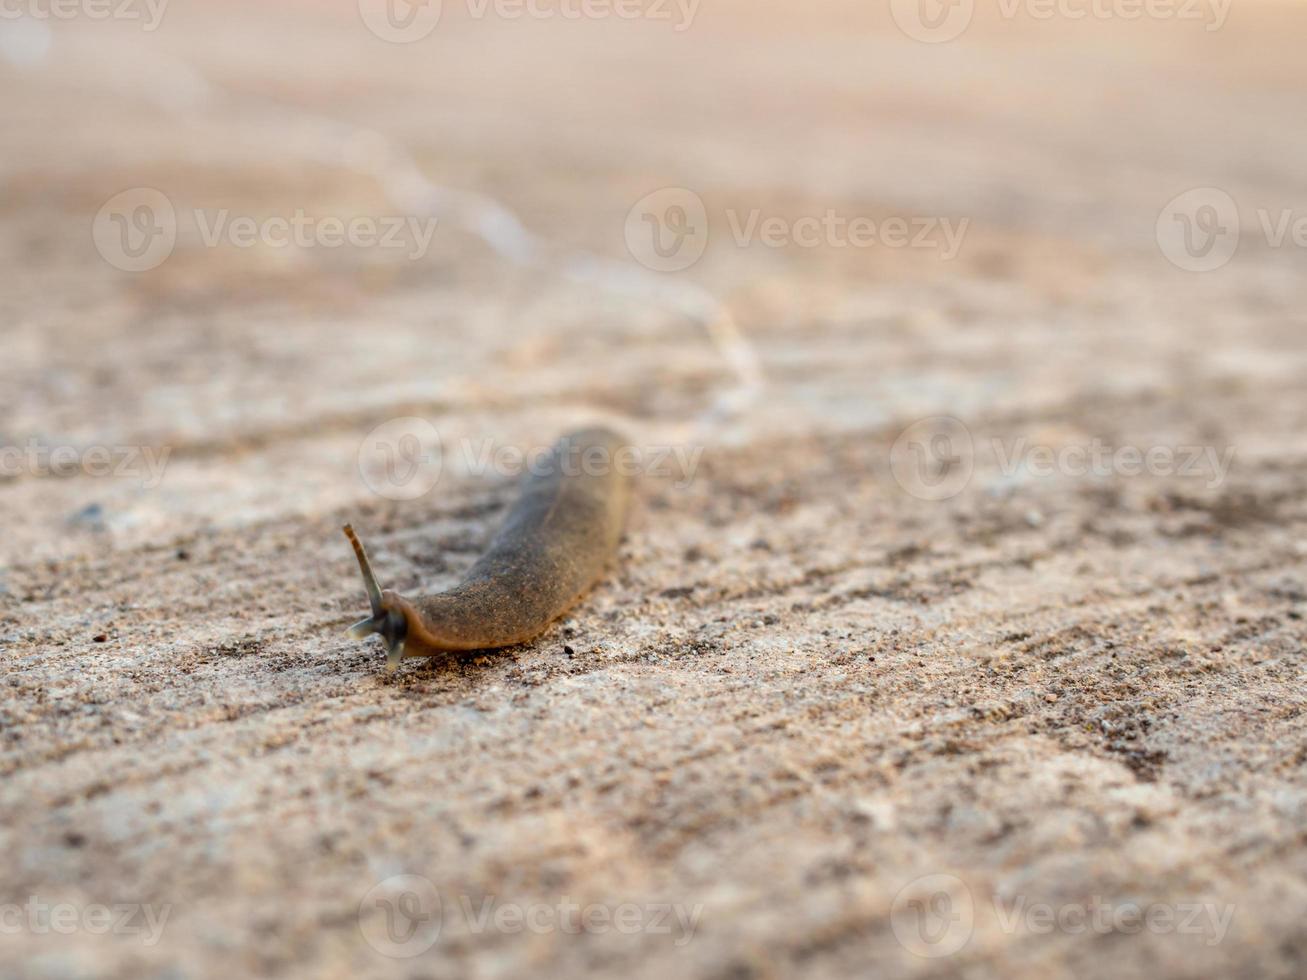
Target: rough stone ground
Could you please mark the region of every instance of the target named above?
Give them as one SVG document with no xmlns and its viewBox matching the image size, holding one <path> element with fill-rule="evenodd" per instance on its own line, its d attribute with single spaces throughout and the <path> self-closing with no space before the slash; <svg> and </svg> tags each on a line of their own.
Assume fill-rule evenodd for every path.
<svg viewBox="0 0 1307 980">
<path fill-rule="evenodd" d="M 152 35 L 127 23 L 55 22 L 44 59 L 3 22 L 0 433 L 5 444 L 168 447 L 164 481 L 17 474 L 1 480 L 0 905 L 0 973 L 16 976 L 846 977 L 1301 976 L 1307 949 L 1307 724 L 1302 670 L 1307 606 L 1307 301 L 1302 248 L 1268 245 L 1255 213 L 1303 206 L 1306 10 L 1289 4 L 1239 2 L 1219 32 L 1191 22 L 1004 21 L 984 11 L 962 39 L 931 46 L 904 39 L 880 4 L 707 1 L 684 33 L 669 24 L 476 19 L 454 2 L 430 39 L 401 48 L 368 35 L 352 2 L 176 4 Z M 499 199 L 551 242 L 623 260 L 626 211 L 649 190 L 680 185 L 703 195 L 714 227 L 706 256 L 680 275 L 728 302 L 758 350 L 768 387 L 750 414 L 714 432 L 690 486 L 645 478 L 618 569 L 562 624 L 531 645 L 384 672 L 378 649 L 341 636 L 366 606 L 339 524 L 356 521 L 387 584 L 406 590 L 447 586 L 473 560 L 512 496 L 511 479 L 449 467 L 434 493 L 407 503 L 369 493 L 355 463 L 362 436 L 386 418 L 421 414 L 444 436 L 534 445 L 598 411 L 648 433 L 700 413 L 728 379 L 698 325 L 660 306 L 506 262 L 472 234 L 443 225 L 422 261 L 379 251 L 202 248 L 192 230 L 156 271 L 125 275 L 99 259 L 87 230 L 102 202 L 126 187 L 155 186 L 178 204 L 257 216 L 393 214 L 375 182 L 324 157 L 312 113 L 375 129 L 412 152 L 429 180 Z M 734 246 L 727 213 L 941 216 L 972 223 L 955 260 L 928 249 Z M 1156 216 L 1177 192 L 1210 184 L 1230 192 L 1245 215 L 1240 251 L 1224 269 L 1197 275 L 1170 266 L 1153 240 Z M 1015 446 L 1082 447 L 1234 447 L 1229 475 L 1044 475 L 1003 464 Z M 976 445 L 974 477 L 947 501 L 918 500 L 896 480 L 889 449 L 907 425 L 940 414 L 963 420 Z M 494 906 L 620 905 L 701 907 L 694 931 L 479 928 L 465 911 Z M 372 887 L 401 873 L 428 877 L 443 900 L 443 931 L 422 956 L 390 960 L 370 945 L 382 924 Z M 11 910 L 34 897 L 46 903 L 170 906 L 162 938 L 41 931 Z M 1227 929 L 1131 928 L 1052 928 L 1011 909 L 1233 906 Z"/>
</svg>

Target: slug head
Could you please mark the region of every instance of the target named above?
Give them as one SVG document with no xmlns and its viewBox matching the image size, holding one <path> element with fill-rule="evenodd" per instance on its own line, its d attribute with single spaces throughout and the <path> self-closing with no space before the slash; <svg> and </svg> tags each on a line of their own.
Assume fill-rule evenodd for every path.
<svg viewBox="0 0 1307 980">
<path fill-rule="evenodd" d="M 381 636 L 387 647 L 388 670 L 394 673 L 403 658 L 407 633 L 407 619 L 397 602 L 397 597 L 390 593 L 383 593 L 372 570 L 365 549 L 351 526 L 347 524 L 343 529 L 352 546 L 359 564 L 372 610 L 372 615 L 351 627 L 347 632 L 353 639 L 363 639 L 372 634 Z"/>
</svg>

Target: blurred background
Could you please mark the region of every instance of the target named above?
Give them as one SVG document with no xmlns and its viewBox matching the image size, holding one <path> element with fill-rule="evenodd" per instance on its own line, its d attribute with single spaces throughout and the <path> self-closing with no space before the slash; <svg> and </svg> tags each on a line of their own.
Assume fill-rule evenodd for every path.
<svg viewBox="0 0 1307 980">
<path fill-rule="evenodd" d="M 1304 67 L 1307 7 L 1287 0 L 772 2 L 768 0 L 14 0 L 0 8 L 0 589 L 5 853 L 0 968 L 21 975 L 276 973 L 505 976 L 684 970 L 693 976 L 890 975 L 1293 975 L 1304 955 L 1302 608 L 1307 597 Z M 483 462 L 482 449 L 547 445 L 567 427 L 599 418 L 676 465 L 645 476 L 620 570 L 559 629 L 519 650 L 380 677 L 380 654 L 339 637 L 365 602 L 337 525 L 356 521 L 388 587 L 443 588 L 471 563 L 512 497 L 512 474 Z M 561 895 L 603 906 L 702 908 L 692 937 L 608 928 L 480 931 L 460 910 L 468 896 L 556 908 Z M 1014 895 L 1035 904 L 1234 908 L 1221 934 L 1150 928 L 1044 932 L 1000 914 Z M 371 908 L 429 909 L 400 875 L 420 876 L 443 901 L 442 934 L 398 952 Z M 158 942 L 85 926 L 95 903 L 171 910 Z M 76 928 L 41 931 L 31 897 L 76 909 Z"/>
</svg>

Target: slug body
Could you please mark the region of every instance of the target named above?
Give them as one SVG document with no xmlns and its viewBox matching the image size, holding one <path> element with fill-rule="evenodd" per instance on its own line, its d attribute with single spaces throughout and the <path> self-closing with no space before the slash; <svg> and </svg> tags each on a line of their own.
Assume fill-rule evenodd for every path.
<svg viewBox="0 0 1307 980">
<path fill-rule="evenodd" d="M 372 604 L 373 616 L 350 629 L 357 639 L 377 632 L 386 641 L 390 669 L 395 669 L 403 658 L 509 646 L 533 638 L 576 603 L 595 582 L 615 555 L 623 530 L 630 497 L 630 476 L 620 471 L 618 456 L 627 443 L 607 429 L 587 429 L 564 436 L 548 454 L 533 462 L 519 498 L 487 550 L 457 586 L 440 594 L 411 598 L 378 587 L 362 544 L 349 526 L 344 529 L 355 549 Z"/>
</svg>

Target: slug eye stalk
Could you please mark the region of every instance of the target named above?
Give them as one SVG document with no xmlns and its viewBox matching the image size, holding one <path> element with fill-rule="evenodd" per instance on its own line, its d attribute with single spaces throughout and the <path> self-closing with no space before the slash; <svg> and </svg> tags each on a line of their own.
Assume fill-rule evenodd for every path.
<svg viewBox="0 0 1307 980">
<path fill-rule="evenodd" d="M 354 639 L 363 639 L 372 634 L 379 634 L 386 644 L 388 657 L 388 669 L 392 672 L 397 669 L 403 657 L 407 630 L 407 620 L 401 612 L 385 609 L 382 591 L 372 569 L 364 547 L 351 525 L 345 525 L 343 531 L 351 544 L 358 562 L 372 610 L 372 615 L 349 628 L 347 635 Z"/>
</svg>

